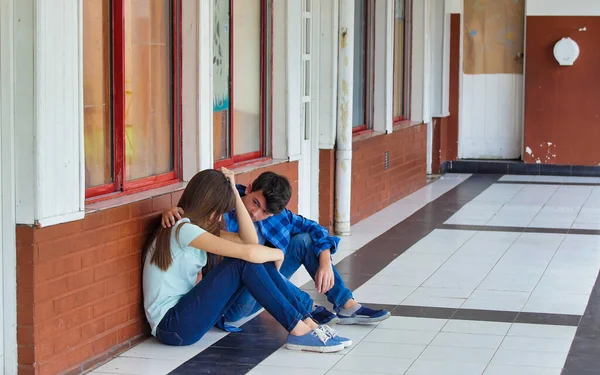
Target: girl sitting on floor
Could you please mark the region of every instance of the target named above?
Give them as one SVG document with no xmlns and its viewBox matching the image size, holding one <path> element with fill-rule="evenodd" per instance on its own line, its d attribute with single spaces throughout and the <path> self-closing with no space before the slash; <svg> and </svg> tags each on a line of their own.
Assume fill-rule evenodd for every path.
<svg viewBox="0 0 600 375">
<path fill-rule="evenodd" d="M 215 170 L 205 170 L 195 175 L 188 184 L 178 204 L 185 211 L 185 216 L 170 228 L 158 227 L 152 237 L 145 255 L 143 271 L 143 291 L 145 312 L 153 334 L 162 344 L 178 346 L 196 343 L 218 321 L 243 289 L 247 288 L 253 296 L 289 333 L 286 344 L 287 349 L 320 352 L 335 352 L 344 349 L 347 339 L 340 337 L 329 327 L 317 325 L 311 318 L 310 313 L 298 303 L 291 288 L 295 288 L 280 275 L 273 262 L 281 261 L 284 255 L 280 250 L 259 245 L 256 230 L 235 186 L 233 173 L 223 168 L 222 172 Z M 238 234 L 220 231 L 222 215 L 236 207 L 240 229 Z"/>
</svg>

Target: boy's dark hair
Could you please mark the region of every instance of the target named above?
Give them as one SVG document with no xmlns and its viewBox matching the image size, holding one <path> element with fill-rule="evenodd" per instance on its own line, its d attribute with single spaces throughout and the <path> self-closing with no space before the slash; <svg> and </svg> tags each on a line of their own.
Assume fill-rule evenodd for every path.
<svg viewBox="0 0 600 375">
<path fill-rule="evenodd" d="M 272 214 L 277 214 L 283 211 L 291 199 L 292 190 L 291 185 L 286 177 L 269 171 L 259 175 L 252 184 L 252 192 L 262 191 L 266 202 L 266 211 Z"/>
</svg>

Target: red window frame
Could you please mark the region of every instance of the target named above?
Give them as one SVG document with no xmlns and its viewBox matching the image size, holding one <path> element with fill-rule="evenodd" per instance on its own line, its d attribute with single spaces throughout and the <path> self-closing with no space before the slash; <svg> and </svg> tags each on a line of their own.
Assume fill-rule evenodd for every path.
<svg viewBox="0 0 600 375">
<path fill-rule="evenodd" d="M 167 185 L 181 181 L 182 147 L 181 127 L 182 119 L 182 73 L 182 31 L 182 11 L 181 0 L 172 0 L 172 37 L 173 49 L 172 53 L 173 103 L 173 171 L 130 181 L 125 181 L 126 172 L 125 149 L 125 19 L 125 0 L 113 0 L 111 4 L 111 48 L 111 62 L 112 86 L 111 90 L 112 110 L 113 169 L 113 182 L 106 184 L 86 189 L 85 197 L 87 203 L 112 198 L 121 195 L 133 193 Z"/>
<path fill-rule="evenodd" d="M 214 162 L 214 168 L 227 167 L 234 165 L 241 165 L 261 160 L 268 159 L 266 156 L 265 132 L 267 127 L 265 111 L 270 110 L 272 102 L 272 92 L 267 92 L 267 86 L 265 82 L 272 79 L 272 74 L 267 74 L 266 63 L 267 57 L 272 68 L 272 38 L 267 39 L 267 18 L 269 15 L 267 9 L 267 2 L 272 0 L 261 0 L 261 18 L 260 25 L 261 29 L 260 36 L 261 41 L 260 46 L 260 109 L 260 147 L 258 151 L 243 154 L 235 155 L 234 152 L 235 139 L 234 134 L 234 122 L 235 84 L 233 80 L 234 54 L 234 14 L 233 0 L 229 0 L 230 24 L 230 39 L 229 44 L 230 62 L 230 71 L 229 78 L 230 92 L 229 109 L 228 113 L 229 119 L 229 147 L 230 157 L 220 160 Z M 266 42 L 270 43 L 270 54 L 266 57 Z M 271 11 L 271 31 L 270 35 L 272 35 L 273 15 Z"/>
<path fill-rule="evenodd" d="M 410 116 L 411 82 L 412 58 L 412 0 L 404 0 L 403 6 L 404 8 L 404 15 L 405 19 L 404 26 L 405 30 L 404 34 L 404 73 L 403 71 L 404 79 L 404 85 L 403 89 L 404 93 L 404 115 L 393 117 L 393 126 L 409 120 Z M 396 72 L 394 68 L 393 75 L 393 80 L 396 81 Z M 394 21 L 395 19 L 396 8 L 394 3 Z M 394 42 L 394 56 L 395 58 L 396 46 Z M 395 26 L 394 24 L 394 37 L 395 35 Z"/>
</svg>

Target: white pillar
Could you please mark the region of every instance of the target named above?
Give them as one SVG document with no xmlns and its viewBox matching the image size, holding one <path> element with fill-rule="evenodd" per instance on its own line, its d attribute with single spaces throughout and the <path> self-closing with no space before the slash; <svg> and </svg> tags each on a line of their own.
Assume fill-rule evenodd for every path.
<svg viewBox="0 0 600 375">
<path fill-rule="evenodd" d="M 336 233 L 342 235 L 350 235 L 351 189 L 352 141 L 353 76 L 354 40 L 354 0 L 340 0 L 339 12 L 338 65 L 337 125 L 336 144 L 336 170 L 335 193 L 335 223 L 334 228 Z"/>
</svg>

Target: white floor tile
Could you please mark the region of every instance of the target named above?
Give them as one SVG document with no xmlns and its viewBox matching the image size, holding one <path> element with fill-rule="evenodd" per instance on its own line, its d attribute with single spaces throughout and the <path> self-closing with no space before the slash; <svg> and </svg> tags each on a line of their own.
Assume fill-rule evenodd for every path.
<svg viewBox="0 0 600 375">
<path fill-rule="evenodd" d="M 397 317 L 393 316 L 379 324 L 376 329 L 395 330 L 424 331 L 439 332 L 442 327 L 447 323 L 447 319 L 433 319 L 427 318 L 405 317 Z"/>
<path fill-rule="evenodd" d="M 488 290 L 476 290 L 472 295 L 462 306 L 462 308 L 473 309 L 509 311 L 520 311 L 525 305 L 530 295 L 528 292 L 504 291 Z"/>
<path fill-rule="evenodd" d="M 428 345 L 438 333 L 434 331 L 421 331 L 399 330 L 393 330 L 375 329 L 362 340 L 365 342 L 390 343 L 400 344 L 421 345 Z"/>
<path fill-rule="evenodd" d="M 340 360 L 344 357 L 333 353 L 326 353 L 328 354 L 293 351 L 283 348 L 281 348 L 263 361 L 260 365 L 269 366 L 303 368 L 329 370 Z"/>
<path fill-rule="evenodd" d="M 143 358 L 152 359 L 181 361 L 182 363 L 193 357 L 211 345 L 216 341 L 206 341 L 198 343 L 194 345 L 178 347 L 164 345 L 154 338 L 149 338 L 149 339 L 141 343 L 129 350 L 121 354 L 122 357 Z"/>
<path fill-rule="evenodd" d="M 94 373 L 107 373 L 116 374 L 139 375 L 165 375 L 181 365 L 184 361 L 172 360 L 163 360 L 144 358 L 118 357 L 95 370 Z"/>
<path fill-rule="evenodd" d="M 529 350 L 534 350 L 538 352 L 552 352 L 567 353 L 571 346 L 572 340 L 568 339 L 544 338 L 522 337 L 510 336 L 505 338 L 500 347 L 501 349 L 526 351 Z"/>
<path fill-rule="evenodd" d="M 453 361 L 465 363 L 477 363 L 488 364 L 492 358 L 496 349 L 467 348 L 463 347 L 437 346 L 430 345 L 423 352 L 419 357 L 420 360 Z"/>
<path fill-rule="evenodd" d="M 464 298 L 438 297 L 428 296 L 424 296 L 412 295 L 406 299 L 402 303 L 402 305 L 413 306 L 429 306 L 433 307 L 454 308 L 458 308 L 467 300 Z"/>
<path fill-rule="evenodd" d="M 458 320 L 451 320 L 442 328 L 442 332 L 460 333 L 471 334 L 494 335 L 505 336 L 511 327 L 511 323 L 478 321 Z"/>
<path fill-rule="evenodd" d="M 450 361 L 440 361 L 417 359 L 413 365 L 409 369 L 406 373 L 408 375 L 431 375 L 435 374 L 444 375 L 481 375 L 486 366 L 485 364 L 477 363 L 465 363 Z"/>
<path fill-rule="evenodd" d="M 397 305 L 401 303 L 405 299 L 414 291 L 415 287 L 414 287 L 379 285 L 374 285 L 370 283 L 366 283 L 353 292 L 354 298 L 362 303 L 373 303 Z"/>
<path fill-rule="evenodd" d="M 557 368 L 562 368 L 566 359 L 568 353 L 546 352 L 515 350 L 511 350 L 500 348 L 496 353 L 490 364 L 500 364 L 524 366 L 552 367 Z"/>
<path fill-rule="evenodd" d="M 483 375 L 508 375 L 506 374 L 515 375 L 560 375 L 563 369 L 561 368 L 538 367 L 524 366 L 506 365 L 490 364 L 486 369 Z"/>
<path fill-rule="evenodd" d="M 474 348 L 497 349 L 502 341 L 503 337 L 495 335 L 466 334 L 462 333 L 456 333 L 440 332 L 431 343 L 431 345 L 442 346 L 462 347 L 469 348 Z"/>
<path fill-rule="evenodd" d="M 526 305 L 523 307 L 523 311 L 564 314 L 583 315 L 589 299 L 589 294 L 564 294 L 554 293 L 546 294 L 538 293 L 534 291 Z"/>
<path fill-rule="evenodd" d="M 332 370 L 341 371 L 354 371 L 366 373 L 397 374 L 404 374 L 413 362 L 412 359 L 381 357 L 353 356 L 346 356 L 334 366 Z"/>
<path fill-rule="evenodd" d="M 259 365 L 254 368 L 246 374 L 251 375 L 279 375 L 283 373 L 287 375 L 323 375 L 329 371 L 324 369 L 304 368 L 285 367 L 273 366 L 269 366 Z"/>
<path fill-rule="evenodd" d="M 508 336 L 530 337 L 539 338 L 551 338 L 572 340 L 576 334 L 577 327 L 548 325 L 532 324 L 514 323 L 511 327 L 507 335 Z"/>
<path fill-rule="evenodd" d="M 367 342 L 361 342 L 352 349 L 348 355 L 353 356 L 385 357 L 411 359 L 416 359 L 423 351 L 427 347 L 424 345 L 398 344 Z"/>
</svg>

